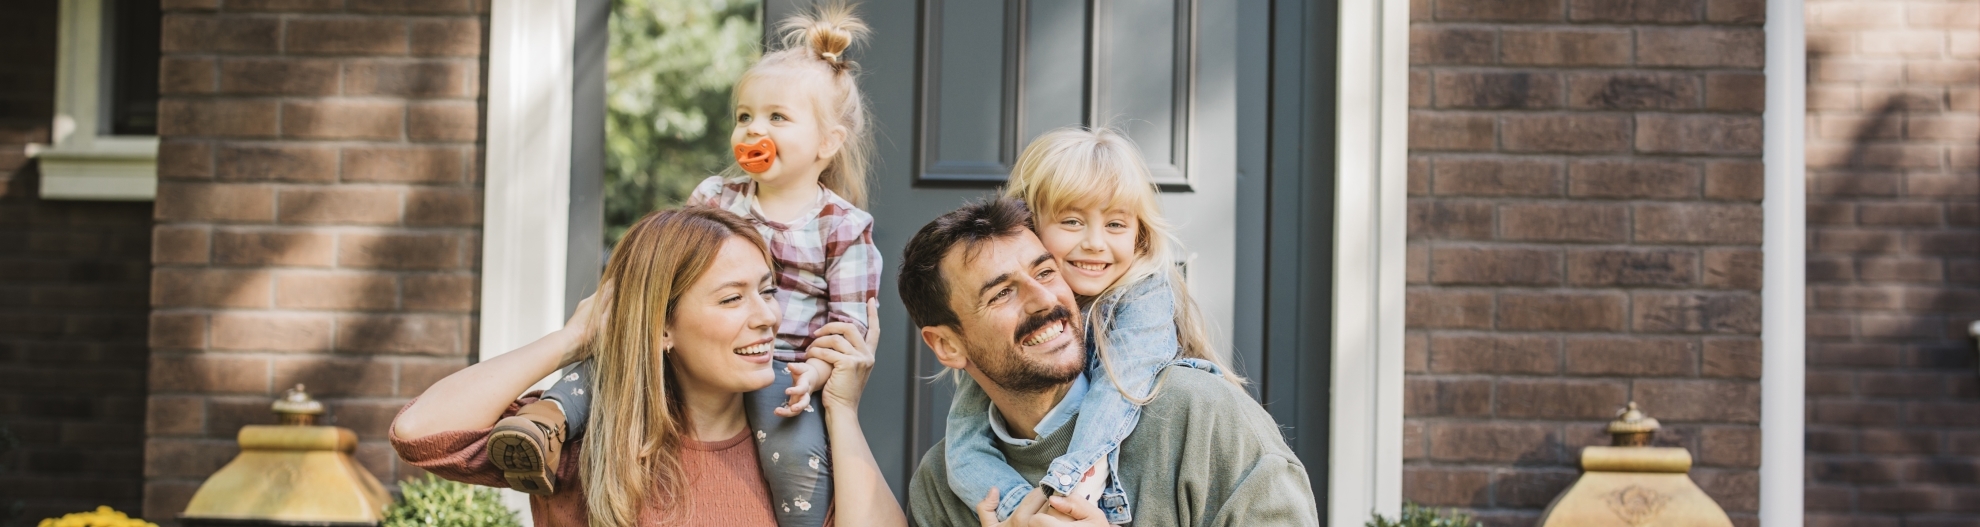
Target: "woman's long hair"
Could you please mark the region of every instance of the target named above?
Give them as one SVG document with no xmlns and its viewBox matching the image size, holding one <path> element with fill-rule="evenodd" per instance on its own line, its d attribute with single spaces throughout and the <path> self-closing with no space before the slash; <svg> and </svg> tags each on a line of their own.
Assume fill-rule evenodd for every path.
<svg viewBox="0 0 1980 527">
<path fill-rule="evenodd" d="M 1134 258 L 1124 274 L 1097 296 L 1081 299 L 1100 361 L 1113 378 L 1110 357 L 1116 344 L 1105 338 L 1112 321 L 1106 305 L 1120 301 L 1130 285 L 1148 279 L 1167 278 L 1174 301 L 1177 338 L 1180 357 L 1202 359 L 1219 365 L 1226 380 L 1240 385 L 1245 383 L 1222 354 L 1211 345 L 1209 323 L 1201 313 L 1179 268 L 1178 247 L 1172 228 L 1160 216 L 1158 190 L 1140 152 L 1128 137 L 1110 129 L 1069 127 L 1052 130 L 1032 141 L 1018 157 L 1004 191 L 1006 196 L 1024 200 L 1032 209 L 1036 228 L 1042 229 L 1053 222 L 1047 218 L 1069 209 L 1096 203 L 1129 211 L 1139 222 Z M 1152 389 L 1145 398 L 1119 386 L 1116 378 L 1116 388 L 1140 405 L 1153 398 Z"/>
<path fill-rule="evenodd" d="M 677 380 L 673 379 L 667 363 L 671 352 L 660 347 L 680 296 L 706 272 L 727 240 L 739 236 L 759 249 L 772 267 L 764 241 L 749 223 L 732 213 L 712 208 L 694 207 L 653 212 L 633 224 L 617 245 L 599 283 L 613 285 L 608 300 L 594 303 L 592 320 L 600 325 L 586 351 L 594 363 L 593 394 L 580 464 L 590 526 L 633 526 L 643 503 L 655 499 L 685 504 L 681 448 L 690 431 Z M 649 495 L 657 485 L 660 495 Z"/>
</svg>

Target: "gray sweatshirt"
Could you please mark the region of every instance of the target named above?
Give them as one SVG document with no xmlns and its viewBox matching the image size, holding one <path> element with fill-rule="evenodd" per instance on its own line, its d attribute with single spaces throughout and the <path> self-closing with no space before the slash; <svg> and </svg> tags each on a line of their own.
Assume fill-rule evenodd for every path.
<svg viewBox="0 0 1980 527">
<path fill-rule="evenodd" d="M 1256 526 L 1319 525 L 1318 512 L 1305 468 L 1286 445 L 1271 417 L 1239 388 L 1213 374 L 1186 367 L 1170 367 L 1162 375 L 1156 398 L 1144 407 L 1139 424 L 1121 447 L 1117 470 L 1131 505 L 1134 525 Z M 943 444 L 937 444 L 925 454 L 908 488 L 911 523 L 922 526 L 979 526 L 973 505 L 982 498 L 960 500 L 948 488 Z M 1070 422 L 1027 447 L 996 443 L 1013 468 L 1030 481 L 1043 477 L 1051 461 L 1066 451 L 1075 426 Z M 1092 389 L 1108 389 L 1106 384 L 1096 384 Z"/>
</svg>

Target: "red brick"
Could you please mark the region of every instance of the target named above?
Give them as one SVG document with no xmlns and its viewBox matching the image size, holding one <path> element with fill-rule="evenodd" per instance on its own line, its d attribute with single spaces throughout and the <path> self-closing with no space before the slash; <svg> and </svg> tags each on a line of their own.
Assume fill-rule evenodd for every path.
<svg viewBox="0 0 1980 527">
<path fill-rule="evenodd" d="M 1489 116 L 1411 112 L 1409 127 L 1409 146 L 1412 151 L 1485 151 L 1494 147 L 1494 121 Z"/>
<path fill-rule="evenodd" d="M 1707 20 L 1715 22 L 1726 22 L 1746 24 L 1760 24 L 1765 22 L 1766 16 L 1766 2 L 1762 0 L 1707 0 Z"/>
<path fill-rule="evenodd" d="M 1721 111 L 1741 111 L 1758 113 L 1765 109 L 1765 76 L 1757 73 L 1712 73 L 1706 75 L 1705 90 L 1706 109 Z"/>
<path fill-rule="evenodd" d="M 1924 111 L 1937 111 L 1945 109 L 1946 89 L 1938 87 L 1919 87 L 1913 86 L 1893 87 L 1864 86 L 1861 91 L 1865 108 L 1876 107 L 1881 111 L 1897 111 L 1901 110 Z M 1880 78 L 1893 78 L 1898 75 L 1894 74 L 1889 77 Z"/>
<path fill-rule="evenodd" d="M 1483 329 L 1491 327 L 1493 316 L 1493 298 L 1490 293 L 1478 292 L 1431 290 L 1410 290 L 1406 298 L 1406 319 L 1408 327 L 1460 329 Z"/>
<path fill-rule="evenodd" d="M 162 17 L 160 50 L 166 54 L 198 52 L 244 53 L 272 53 L 278 51 L 279 22 L 273 18 L 170 14 Z"/>
<path fill-rule="evenodd" d="M 1411 285 L 1422 284 L 1429 282 L 1428 259 L 1428 248 L 1420 246 L 1407 246 L 1405 254 L 1406 260 L 1406 283 Z"/>
<path fill-rule="evenodd" d="M 1957 174 L 1929 173 L 1913 173 L 1904 178 L 1904 195 L 1914 197 L 1939 198 L 1955 198 L 1980 196 L 1980 176 L 1973 173 Z"/>
<path fill-rule="evenodd" d="M 1458 239 L 1483 240 L 1492 238 L 1496 212 L 1490 203 L 1466 201 L 1438 201 L 1420 200 L 1409 204 L 1408 235 L 1410 239 Z"/>
<path fill-rule="evenodd" d="M 420 311 L 436 311 L 466 313 L 471 312 L 476 308 L 477 291 L 477 280 L 475 275 L 445 275 L 411 274 L 403 277 L 403 308 L 407 310 Z"/>
<path fill-rule="evenodd" d="M 1404 468 L 1404 498 L 1412 502 L 1428 506 L 1484 507 L 1490 504 L 1492 476 L 1488 469 L 1474 468 L 1411 465 Z"/>
<path fill-rule="evenodd" d="M 1557 462 L 1563 457 L 1559 451 L 1560 434 L 1554 426 L 1487 422 L 1483 423 L 1439 423 L 1430 425 L 1431 458 L 1443 461 L 1501 463 L 1519 462 L 1528 464 Z"/>
<path fill-rule="evenodd" d="M 1945 382 L 1941 375 L 1929 373 L 1901 372 L 1880 372 L 1869 371 L 1858 374 L 1858 387 L 1862 395 L 1870 397 L 1885 398 L 1906 398 L 1919 399 L 1940 396 L 1944 391 Z"/>
<path fill-rule="evenodd" d="M 334 148 L 310 145 L 284 144 L 266 144 L 243 146 L 223 146 L 218 149 L 219 164 L 216 176 L 221 180 L 240 181 L 330 182 L 336 180 L 338 165 L 337 154 Z"/>
<path fill-rule="evenodd" d="M 415 360 L 410 358 L 398 361 L 400 369 L 397 396 L 406 397 L 419 395 L 436 382 L 468 366 L 467 361 L 458 359 L 446 360 Z"/>
<path fill-rule="evenodd" d="M 1834 257 L 1812 256 L 1807 259 L 1807 266 L 1806 271 L 1810 282 L 1830 281 L 1846 281 L 1855 278 L 1855 267 L 1853 259 L 1845 257 Z"/>
<path fill-rule="evenodd" d="M 216 313 L 212 319 L 213 349 L 244 351 L 316 352 L 329 350 L 331 346 L 331 319 L 326 316 L 250 313 Z"/>
<path fill-rule="evenodd" d="M 1871 56 L 1884 55 L 1891 56 L 1938 57 L 1943 54 L 1946 37 L 1943 32 L 1914 28 L 1898 31 L 1873 31 L 1857 32 L 1858 47 L 1857 53 Z"/>
<path fill-rule="evenodd" d="M 1704 190 L 1704 195 L 1707 199 L 1738 201 L 1760 201 L 1764 196 L 1765 180 L 1763 163 L 1748 161 L 1721 161 L 1706 163 Z"/>
<path fill-rule="evenodd" d="M 1558 107 L 1561 103 L 1561 79 L 1559 75 L 1527 72 L 1438 72 L 1435 76 L 1435 98 L 1437 108 L 1525 109 Z"/>
<path fill-rule="evenodd" d="M 1568 284 L 1579 286 L 1681 286 L 1696 283 L 1698 275 L 1698 253 L 1686 250 L 1648 249 L 1635 250 L 1603 249 L 1570 251 L 1567 258 Z"/>
<path fill-rule="evenodd" d="M 182 179 L 211 179 L 214 170 L 211 147 L 208 143 L 166 140 L 160 143 L 157 156 L 158 177 L 165 180 Z"/>
<path fill-rule="evenodd" d="M 1938 316 L 1927 316 L 1884 314 L 1866 314 L 1859 317 L 1860 328 L 1863 337 L 1874 339 L 1933 338 L 1949 337 L 1945 318 Z"/>
<path fill-rule="evenodd" d="M 1578 161 L 1570 164 L 1568 194 L 1575 197 L 1614 198 L 1659 198 L 1668 199 L 1697 197 L 1699 193 L 1700 172 L 1695 165 L 1675 162 L 1608 160 Z"/>
<path fill-rule="evenodd" d="M 308 188 L 286 188 L 278 194 L 279 222 L 287 224 L 332 224 L 387 225 L 397 224 L 401 219 L 403 189 L 391 187 L 351 186 L 350 185 Z"/>
<path fill-rule="evenodd" d="M 1746 338 L 1704 338 L 1701 373 L 1707 377 L 1719 377 L 1758 380 L 1761 374 L 1762 362 L 1762 351 L 1759 340 Z"/>
<path fill-rule="evenodd" d="M 168 98 L 159 101 L 159 135 L 176 137 L 191 136 L 259 138 L 277 135 L 278 107 L 274 101 L 248 100 L 185 100 Z"/>
<path fill-rule="evenodd" d="M 148 331 L 148 345 L 153 348 L 168 349 L 202 349 L 206 347 L 208 326 L 207 315 L 200 313 L 182 313 L 153 311 L 150 316 Z"/>
<path fill-rule="evenodd" d="M 390 315 L 386 316 L 339 316 L 337 328 L 337 349 L 341 352 L 403 353 L 447 356 L 462 355 L 465 351 L 462 317 L 446 315 Z"/>
<path fill-rule="evenodd" d="M 1745 204 L 1648 204 L 1636 206 L 1634 240 L 1641 242 L 1759 244 L 1762 235 L 1761 206 Z"/>
<path fill-rule="evenodd" d="M 205 407 L 203 398 L 193 397 L 150 397 L 147 402 L 146 415 L 146 436 L 199 435 L 205 432 Z"/>
<path fill-rule="evenodd" d="M 1910 27 L 1936 27 L 1962 29 L 1980 27 L 1980 7 L 1970 3 L 1920 3 L 1905 3 L 1905 11 Z"/>
<path fill-rule="evenodd" d="M 1948 90 L 1949 94 L 1949 108 L 1956 111 L 1969 111 L 1980 109 L 1980 89 L 1956 89 Z"/>
<path fill-rule="evenodd" d="M 1918 139 L 1966 140 L 1980 139 L 1980 118 L 1961 116 L 1935 116 L 1929 117 L 1911 116 L 1905 120 L 1905 134 L 1907 138 Z M 1976 68 L 1980 68 L 1980 64 L 1976 64 Z"/>
<path fill-rule="evenodd" d="M 389 234 L 345 233 L 339 235 L 338 266 L 358 268 L 401 269 L 452 269 L 463 266 L 461 240 L 455 236 L 444 234 Z"/>
<path fill-rule="evenodd" d="M 342 8 L 344 3 L 340 0 L 229 0 L 226 7 L 230 11 L 258 11 L 291 12 L 328 11 Z"/>
<path fill-rule="evenodd" d="M 1762 145 L 1762 124 L 1758 116 L 1681 115 L 1643 114 L 1636 117 L 1635 144 L 1637 149 L 1645 152 L 1687 154 L 1758 154 Z"/>
<path fill-rule="evenodd" d="M 334 252 L 334 236 L 330 233 L 306 231 L 284 230 L 219 230 L 214 233 L 214 259 L 217 263 L 233 265 L 309 266 L 326 267 L 331 265 Z"/>
<path fill-rule="evenodd" d="M 391 361 L 372 358 L 358 359 L 322 356 L 299 356 L 274 359 L 271 365 L 272 385 L 282 391 L 301 383 L 312 396 L 319 398 L 390 396 L 394 391 L 394 366 Z"/>
<path fill-rule="evenodd" d="M 1431 282 L 1442 284 L 1543 285 L 1560 284 L 1562 274 L 1561 257 L 1559 251 L 1509 248 L 1439 248 L 1433 250 L 1431 257 Z"/>
<path fill-rule="evenodd" d="M 456 61 L 401 61 L 370 60 L 348 62 L 343 84 L 344 93 L 348 95 L 373 95 L 415 97 L 468 97 L 476 94 L 478 85 L 475 63 Z"/>
<path fill-rule="evenodd" d="M 1408 84 L 1409 88 L 1408 93 L 1408 106 L 1413 109 L 1420 108 L 1429 108 L 1432 104 L 1432 83 L 1430 73 L 1425 71 L 1413 71 L 1409 72 Z"/>
<path fill-rule="evenodd" d="M 1574 74 L 1568 77 L 1570 107 L 1582 109 L 1663 109 L 1670 110 L 1693 109 L 1700 107 L 1700 89 L 1698 75 L 1641 71 L 1623 72 Z"/>
<path fill-rule="evenodd" d="M 1406 333 L 1404 339 L 1405 361 L 1405 372 L 1411 374 L 1428 373 L 1428 337 L 1423 333 Z"/>
<path fill-rule="evenodd" d="M 355 12 L 409 14 L 471 14 L 482 12 L 476 0 L 350 0 L 349 9 Z"/>
<path fill-rule="evenodd" d="M 1964 290 L 1939 287 L 1906 288 L 1903 304 L 1904 308 L 1919 311 L 1942 311 L 1957 312 L 1964 311 L 1971 312 L 1980 310 L 1975 308 L 1980 305 L 1980 290 Z"/>
<path fill-rule="evenodd" d="M 1499 418 L 1567 420 L 1572 419 L 1602 419 L 1615 417 L 1615 407 L 1629 400 L 1625 387 L 1617 382 L 1593 381 L 1502 379 L 1493 397 L 1494 415 Z"/>
<path fill-rule="evenodd" d="M 1860 197 L 1894 196 L 1898 194 L 1902 179 L 1897 174 L 1883 173 L 1851 173 L 1847 174 L 1819 174 L 1810 178 L 1810 196 L 1837 196 Z"/>
<path fill-rule="evenodd" d="M 289 20 L 286 27 L 285 50 L 293 54 L 368 55 L 402 55 L 408 52 L 408 37 L 406 25 L 398 19 L 388 18 L 299 18 Z"/>
<path fill-rule="evenodd" d="M 260 357 L 224 354 L 162 355 L 157 353 L 151 358 L 149 372 L 149 385 L 152 395 L 175 393 L 264 395 L 268 393 L 268 378 L 265 373 L 269 367 L 268 359 Z"/>
<path fill-rule="evenodd" d="M 1886 426 L 1896 424 L 1903 415 L 1898 404 L 1883 402 L 1868 402 L 1849 400 L 1822 400 L 1809 403 L 1812 410 L 1809 424 L 1822 424 L 1872 426 Z"/>
<path fill-rule="evenodd" d="M 1860 108 L 1860 88 L 1853 86 L 1811 86 L 1807 93 L 1806 105 L 1809 110 L 1855 110 Z"/>
<path fill-rule="evenodd" d="M 1479 379 L 1408 379 L 1405 389 L 1405 416 L 1452 416 L 1483 417 L 1490 416 L 1493 390 L 1491 381 Z"/>
<path fill-rule="evenodd" d="M 1760 409 L 1760 387 L 1758 383 L 1744 381 L 1639 379 L 1634 382 L 1633 396 L 1646 412 L 1668 422 L 1726 422 L 1757 423 Z"/>
<path fill-rule="evenodd" d="M 451 147 L 352 147 L 343 151 L 344 180 L 349 181 L 397 182 L 408 183 L 456 183 L 462 181 L 464 171 L 463 150 Z"/>
<path fill-rule="evenodd" d="M 160 93 L 168 95 L 179 94 L 202 94 L 211 93 L 215 90 L 216 78 L 216 61 L 211 58 L 167 57 L 160 59 Z"/>
<path fill-rule="evenodd" d="M 1813 249 L 1820 252 L 1832 254 L 1845 253 L 1897 253 L 1902 251 L 1902 239 L 1899 232 L 1890 230 L 1845 229 L 1820 229 L 1814 231 Z"/>
<path fill-rule="evenodd" d="M 1699 358 L 1699 346 L 1695 340 L 1678 338 L 1627 337 L 1571 337 L 1566 340 L 1567 373 L 1579 375 L 1644 377 L 1649 376 L 1684 376 L 1694 374 Z"/>
<path fill-rule="evenodd" d="M 1411 64 L 1490 64 L 1495 62 L 1494 52 L 1498 39 L 1498 32 L 1490 29 L 1462 28 L 1435 28 L 1415 27 L 1411 29 L 1409 51 Z"/>
<path fill-rule="evenodd" d="M 1758 510 L 1759 478 L 1757 471 L 1749 470 L 1728 470 L 1694 469 L 1692 473 L 1693 478 L 1707 495 L 1729 512 L 1754 512 Z"/>
<path fill-rule="evenodd" d="M 152 305 L 156 307 L 223 307 L 264 308 L 270 305 L 271 280 L 267 272 L 258 271 L 214 270 L 191 270 L 162 268 L 152 271 Z"/>
<path fill-rule="evenodd" d="M 143 471 L 146 478 L 202 478 L 215 472 L 239 454 L 239 446 L 232 441 L 205 439 L 171 439 L 155 438 L 145 441 L 145 462 Z"/>
<path fill-rule="evenodd" d="M 409 105 L 407 120 L 408 138 L 415 141 L 433 141 L 472 142 L 480 138 L 480 112 L 475 103 L 441 102 L 415 104 Z"/>
<path fill-rule="evenodd" d="M 1531 22 L 1560 20 L 1563 12 L 1561 0 L 1441 0 L 1435 4 L 1435 18 L 1440 21 L 1478 21 Z"/>
<path fill-rule="evenodd" d="M 1895 309 L 1901 304 L 1900 291 L 1894 288 L 1837 286 L 1811 286 L 1809 290 L 1810 294 L 1810 305 L 1825 309 Z"/>
<path fill-rule="evenodd" d="M 1899 139 L 1903 134 L 1902 120 L 1895 115 L 1873 116 L 1851 115 L 1823 115 L 1815 118 L 1812 125 L 1816 138 L 1845 140 L 1861 142 L 1874 139 Z"/>
<path fill-rule="evenodd" d="M 1807 21 L 1810 28 L 1857 28 L 1902 27 L 1904 18 L 1903 11 L 1884 4 L 1874 3 L 1857 3 L 1835 2 L 1808 6 Z"/>
<path fill-rule="evenodd" d="M 415 20 L 410 27 L 411 36 L 410 53 L 416 56 L 439 56 L 472 57 L 479 56 L 482 52 L 482 28 L 481 21 L 476 19 L 444 19 L 442 20 Z"/>
<path fill-rule="evenodd" d="M 1602 0 L 1571 0 L 1569 4 L 1569 19 L 1578 22 L 1590 21 L 1613 22 L 1686 22 L 1696 21 L 1703 10 L 1704 0 L 1649 0 L 1625 2 Z"/>
<path fill-rule="evenodd" d="M 1980 254 L 1980 232 L 1960 231 L 1924 231 L 1908 233 L 1906 237 L 1906 249 L 1914 253 L 1930 255 L 1963 255 Z"/>
<path fill-rule="evenodd" d="M 276 275 L 275 292 L 275 305 L 280 308 L 293 309 L 360 310 L 388 310 L 398 307 L 399 294 L 398 283 L 392 276 L 372 273 L 312 272 L 285 272 Z"/>
<path fill-rule="evenodd" d="M 1753 250 L 1705 250 L 1705 285 L 1722 289 L 1760 289 L 1760 284 L 1763 255 Z"/>
<path fill-rule="evenodd" d="M 481 225 L 481 207 L 482 192 L 478 189 L 438 189 L 414 188 L 406 190 L 405 221 L 410 226 L 461 226 L 472 227 Z"/>
<path fill-rule="evenodd" d="M 1562 190 L 1563 171 L 1559 162 L 1522 159 L 1485 158 L 1481 159 L 1461 158 L 1435 159 L 1432 180 L 1433 193 L 1442 196 L 1559 196 Z"/>
<path fill-rule="evenodd" d="M 283 105 L 282 133 L 286 136 L 313 139 L 360 139 L 397 140 L 402 138 L 405 104 L 396 102 L 360 101 L 341 101 L 337 102 L 290 102 Z"/>
<path fill-rule="evenodd" d="M 1602 29 L 1545 30 L 1539 29 L 1506 29 L 1501 36 L 1500 57 L 1505 64 L 1557 66 L 1615 66 L 1626 65 L 1631 61 L 1630 32 L 1624 30 Z"/>
<path fill-rule="evenodd" d="M 1864 203 L 1859 206 L 1861 224 L 1866 225 L 1911 226 L 1917 227 L 1930 226 L 1939 226 L 1943 224 L 1943 206 L 1935 203 Z"/>
<path fill-rule="evenodd" d="M 1605 331 L 1619 331 L 1624 327 L 1625 307 L 1622 295 L 1609 293 L 1578 293 L 1508 293 L 1501 295 L 1497 317 L 1498 328 L 1504 330 Z"/>
<path fill-rule="evenodd" d="M 180 11 L 213 10 L 219 7 L 219 0 L 162 0 L 161 7 L 163 11 Z M 145 516 L 155 516 L 150 513 Z"/>
<path fill-rule="evenodd" d="M 1758 334 L 1760 328 L 1760 301 L 1755 293 L 1668 293 L 1639 291 L 1632 295 L 1632 327 L 1637 332 Z"/>
<path fill-rule="evenodd" d="M 1807 225 L 1814 226 L 1830 226 L 1851 227 L 1857 224 L 1857 205 L 1850 203 L 1809 203 L 1806 207 L 1806 215 Z"/>
<path fill-rule="evenodd" d="M 1526 115 L 1514 114 L 1504 118 L 1504 148 L 1509 151 L 1522 152 L 1592 153 L 1628 151 L 1631 143 L 1631 132 L 1628 118 L 1608 115 L 1573 114 L 1548 114 Z"/>
<path fill-rule="evenodd" d="M 152 259 L 153 264 L 202 264 L 209 260 L 210 251 L 208 230 L 203 227 L 185 227 L 161 225 L 153 228 Z"/>
<path fill-rule="evenodd" d="M 1907 61 L 1905 78 L 1910 82 L 1924 84 L 1971 85 L 1980 83 L 1980 65 L 1969 61 Z"/>
<path fill-rule="evenodd" d="M 1583 203 L 1554 204 L 1550 203 L 1507 204 L 1500 209 L 1501 237 L 1511 240 L 1580 242 L 1621 242 L 1628 238 L 1628 210 L 1622 205 Z"/>
<path fill-rule="evenodd" d="M 1430 342 L 1429 369 L 1441 373 L 1554 374 L 1559 371 L 1559 345 L 1557 339 L 1552 337 L 1505 335 L 1432 335 Z"/>
<path fill-rule="evenodd" d="M 220 71 L 220 91 L 224 93 L 251 95 L 334 95 L 338 92 L 339 66 L 336 60 L 280 59 L 236 59 L 223 62 Z"/>
</svg>

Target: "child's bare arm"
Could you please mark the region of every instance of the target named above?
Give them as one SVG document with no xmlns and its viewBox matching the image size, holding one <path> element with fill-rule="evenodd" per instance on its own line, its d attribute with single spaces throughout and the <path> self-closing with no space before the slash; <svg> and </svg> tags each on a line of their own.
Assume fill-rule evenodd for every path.
<svg viewBox="0 0 1980 527">
<path fill-rule="evenodd" d="M 811 394 L 823 388 L 832 376 L 833 368 L 830 364 L 816 358 L 811 358 L 801 363 L 792 363 L 787 365 L 793 376 L 793 385 L 785 390 L 788 399 L 786 404 L 776 409 L 775 414 L 784 417 L 793 417 L 804 411 L 810 411 Z"/>
</svg>

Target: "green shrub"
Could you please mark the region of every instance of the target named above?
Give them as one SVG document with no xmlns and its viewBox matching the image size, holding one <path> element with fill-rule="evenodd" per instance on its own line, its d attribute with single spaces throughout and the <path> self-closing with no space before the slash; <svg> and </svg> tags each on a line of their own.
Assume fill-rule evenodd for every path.
<svg viewBox="0 0 1980 527">
<path fill-rule="evenodd" d="M 439 479 L 429 473 L 424 479 L 401 482 L 402 498 L 387 509 L 381 527 L 520 527 L 520 523 L 512 511 L 501 502 L 500 495 L 495 489 Z"/>
<path fill-rule="evenodd" d="M 1366 523 L 1366 527 L 1475 527 L 1479 525 L 1470 515 L 1453 512 L 1451 516 L 1440 514 L 1437 510 L 1412 503 L 1405 503 L 1399 521 L 1392 521 L 1376 513 L 1373 519 Z"/>
</svg>

